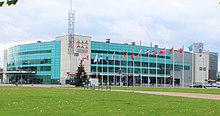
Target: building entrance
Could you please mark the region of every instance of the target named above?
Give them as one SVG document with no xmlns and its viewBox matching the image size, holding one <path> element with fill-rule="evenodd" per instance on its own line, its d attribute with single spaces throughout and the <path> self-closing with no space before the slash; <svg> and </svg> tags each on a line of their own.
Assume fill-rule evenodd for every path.
<svg viewBox="0 0 220 116">
<path fill-rule="evenodd" d="M 43 78 L 34 78 L 28 75 L 21 75 L 23 76 L 19 75 L 10 75 L 9 78 L 9 83 L 12 84 L 18 83 L 19 84 L 43 84 Z"/>
<path fill-rule="evenodd" d="M 43 79 L 41 78 L 29 78 L 31 79 L 27 79 L 28 84 L 43 84 Z"/>
</svg>

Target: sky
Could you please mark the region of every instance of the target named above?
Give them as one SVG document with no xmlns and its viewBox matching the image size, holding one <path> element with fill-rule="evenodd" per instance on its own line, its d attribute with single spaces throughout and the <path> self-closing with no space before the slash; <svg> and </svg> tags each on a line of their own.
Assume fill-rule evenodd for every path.
<svg viewBox="0 0 220 116">
<path fill-rule="evenodd" d="M 105 41 L 105 39 L 110 38 L 112 43 L 127 43 L 136 42 L 136 45 L 140 43 L 145 46 L 149 46 L 151 42 L 158 45 L 162 47 L 179 49 L 183 44 L 186 48 L 193 43 L 199 42 L 204 43 L 205 50 L 207 50 L 219 53 L 220 49 L 220 4 L 219 5 L 220 0 L 73 0 L 73 8 L 75 11 L 75 34 L 91 36 L 93 41 Z M 16 5 L 9 6 L 5 4 L 0 9 L 0 68 L 3 64 L 3 50 L 16 45 L 28 43 L 32 43 L 38 41 L 48 41 L 53 40 L 58 36 L 67 34 L 68 30 L 68 11 L 70 7 L 70 0 L 19 0 Z"/>
</svg>

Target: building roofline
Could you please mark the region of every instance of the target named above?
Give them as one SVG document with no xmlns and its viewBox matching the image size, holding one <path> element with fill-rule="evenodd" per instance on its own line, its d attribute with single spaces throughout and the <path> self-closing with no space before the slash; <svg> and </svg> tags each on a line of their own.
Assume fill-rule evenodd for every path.
<svg viewBox="0 0 220 116">
<path fill-rule="evenodd" d="M 123 45 L 134 46 L 145 47 L 149 47 L 151 46 L 139 45 L 132 45 L 127 42 L 123 43 L 117 43 L 111 42 L 107 44 L 116 44 Z M 99 41 L 95 40 L 97 41 L 91 41 L 94 42 L 107 43 L 105 42 Z M 152 46 L 152 48 L 153 48 L 153 47 Z"/>
<path fill-rule="evenodd" d="M 86 37 L 90 37 L 91 39 L 91 36 L 81 35 L 76 35 L 76 34 L 73 36 L 79 36 Z M 58 38 L 67 36 L 69 35 L 61 35 L 59 36 L 55 37 Z"/>
<path fill-rule="evenodd" d="M 4 50 L 7 50 L 14 47 L 24 46 L 25 45 L 33 44 L 45 43 L 54 42 L 58 42 L 60 41 L 52 40 L 50 41 L 45 41 L 43 42 L 41 41 L 38 43 L 38 41 L 29 43 L 21 44 L 12 46 Z"/>
</svg>

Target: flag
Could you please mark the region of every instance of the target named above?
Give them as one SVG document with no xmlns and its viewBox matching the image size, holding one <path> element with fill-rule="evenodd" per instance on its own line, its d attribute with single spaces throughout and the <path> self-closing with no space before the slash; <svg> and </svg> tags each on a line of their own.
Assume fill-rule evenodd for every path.
<svg viewBox="0 0 220 116">
<path fill-rule="evenodd" d="M 202 53 L 203 49 L 203 44 L 201 43 L 198 44 L 199 53 Z"/>
<path fill-rule="evenodd" d="M 172 54 L 174 50 L 173 46 L 169 51 L 170 54 Z"/>
<path fill-rule="evenodd" d="M 157 53 L 157 51 L 156 50 L 152 50 L 154 57 Z"/>
<path fill-rule="evenodd" d="M 193 43 L 192 45 L 188 46 L 189 51 L 192 51 L 193 47 Z"/>
<path fill-rule="evenodd" d="M 108 52 L 106 55 L 106 61 L 108 64 Z"/>
<path fill-rule="evenodd" d="M 137 56 L 137 57 L 142 56 L 142 51 L 141 48 Z"/>
<path fill-rule="evenodd" d="M 128 54 L 128 52 L 126 52 L 123 56 L 123 58 L 127 58 Z"/>
<path fill-rule="evenodd" d="M 201 50 L 203 47 L 201 43 L 198 45 L 198 49 Z"/>
<path fill-rule="evenodd" d="M 165 54 L 166 52 L 166 48 L 162 48 L 160 51 L 160 54 Z"/>
<path fill-rule="evenodd" d="M 89 60 L 88 59 L 88 55 L 82 58 L 82 62 L 85 61 Z"/>
<path fill-rule="evenodd" d="M 134 52 L 132 52 L 131 58 L 134 62 Z"/>
<path fill-rule="evenodd" d="M 148 56 L 149 54 L 149 50 L 146 50 L 146 54 L 145 52 L 144 56 Z"/>
<path fill-rule="evenodd" d="M 115 55 L 115 51 L 112 55 L 111 59 L 110 60 L 110 61 L 114 60 Z"/>
<path fill-rule="evenodd" d="M 96 55 L 94 59 L 94 63 L 96 63 L 98 59 L 98 53 L 96 53 Z"/>
<path fill-rule="evenodd" d="M 82 59 L 81 55 L 80 57 L 79 55 L 77 58 L 77 63 L 80 64 Z"/>
<path fill-rule="evenodd" d="M 98 60 L 99 63 L 102 58 L 103 60 L 103 54 L 101 54 Z"/>
<path fill-rule="evenodd" d="M 181 47 L 179 50 L 179 53 L 182 53 L 183 51 L 183 49 Z"/>
</svg>

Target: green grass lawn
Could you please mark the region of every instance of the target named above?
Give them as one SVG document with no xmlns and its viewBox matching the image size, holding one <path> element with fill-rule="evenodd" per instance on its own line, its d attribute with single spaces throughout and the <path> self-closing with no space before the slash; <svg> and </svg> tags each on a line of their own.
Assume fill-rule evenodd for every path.
<svg viewBox="0 0 220 116">
<path fill-rule="evenodd" d="M 52 88 L 18 87 L 0 87 L 0 115 L 2 116 L 21 115 L 19 116 L 52 115 L 60 115 L 81 116 L 86 115 L 101 116 L 105 115 L 106 116 L 110 115 L 117 116 L 137 116 L 141 115 L 146 116 L 162 116 L 160 115 L 169 116 L 216 116 L 220 115 L 220 101 L 216 100 L 194 99 L 190 98 L 152 95 L 133 93 L 125 93 L 106 91 L 100 91 L 84 90 L 69 88 Z"/>
<path fill-rule="evenodd" d="M 153 88 L 149 87 L 151 88 L 145 87 L 112 87 L 112 89 L 121 90 L 131 90 L 146 91 L 154 91 L 169 92 L 180 92 L 193 93 L 197 93 L 212 94 L 220 94 L 220 88 L 155 88 L 155 87 Z"/>
</svg>

